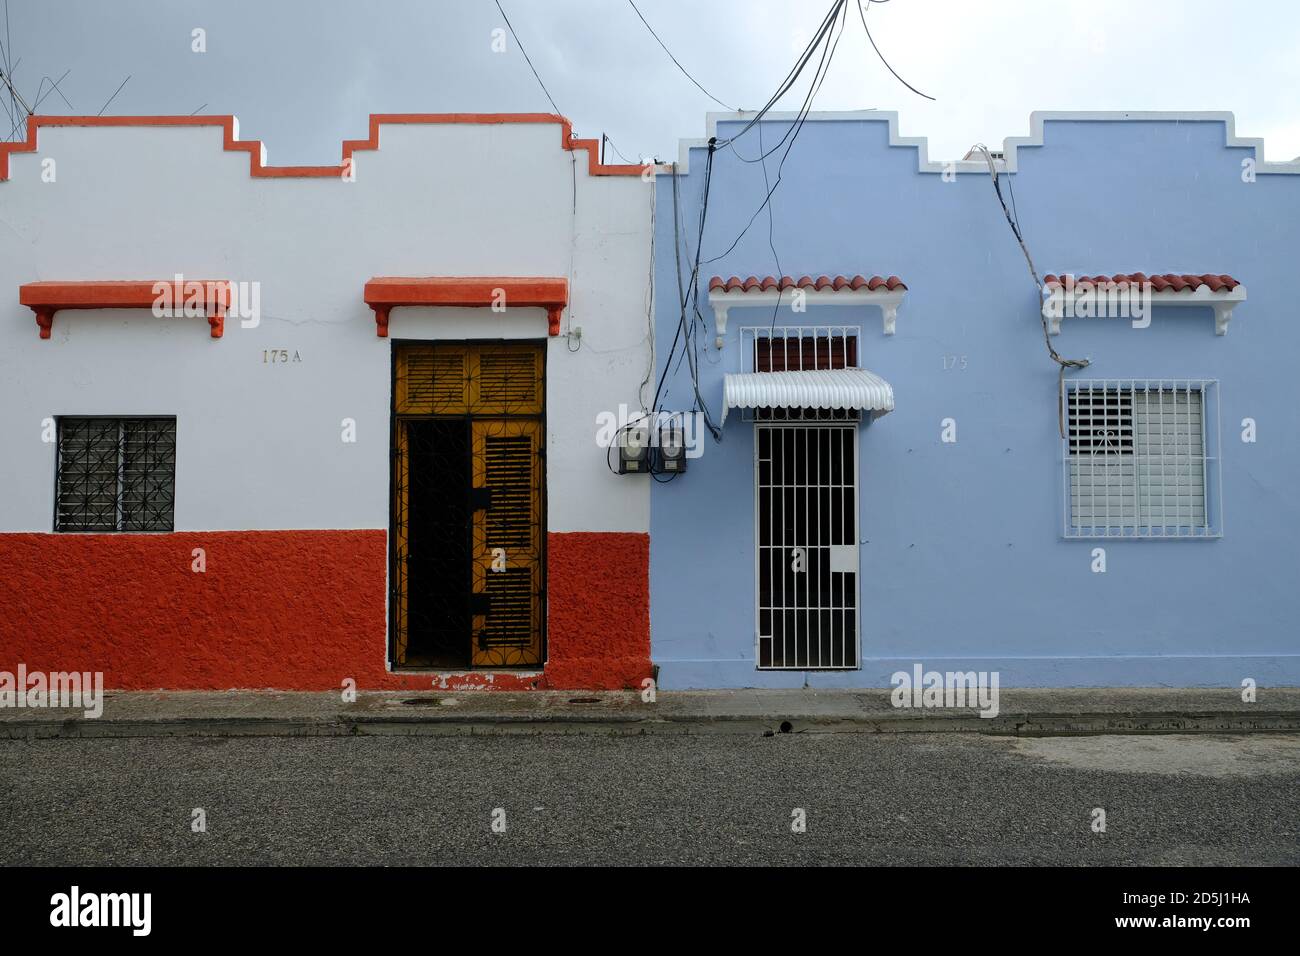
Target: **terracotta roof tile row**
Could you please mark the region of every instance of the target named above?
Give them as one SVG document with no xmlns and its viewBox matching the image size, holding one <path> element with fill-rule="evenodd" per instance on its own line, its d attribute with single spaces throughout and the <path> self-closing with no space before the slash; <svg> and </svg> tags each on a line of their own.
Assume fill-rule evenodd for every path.
<svg viewBox="0 0 1300 956">
<path fill-rule="evenodd" d="M 1117 284 L 1150 283 L 1155 292 L 1171 291 L 1193 291 L 1202 286 L 1207 286 L 1212 292 L 1230 291 L 1237 287 L 1240 283 L 1230 275 L 1197 274 L 1160 274 L 1148 275 L 1139 272 L 1128 274 L 1085 276 L 1074 276 L 1075 285 L 1082 282 L 1097 284 L 1112 282 Z M 1066 273 L 1059 274 L 1048 274 L 1044 279 L 1044 285 L 1063 285 Z"/>
<path fill-rule="evenodd" d="M 716 275 L 709 282 L 709 291 L 766 291 L 796 288 L 821 291 L 829 290 L 838 291 L 851 290 L 888 291 L 907 290 L 906 286 L 896 275 L 885 278 L 878 276 L 866 277 L 859 275 L 848 277 L 841 275 L 833 277 L 823 275 L 815 279 L 806 275 L 797 279 L 787 275 L 779 278 L 771 276 L 760 278 L 753 276 L 742 279 L 736 275 L 726 279 Z"/>
</svg>

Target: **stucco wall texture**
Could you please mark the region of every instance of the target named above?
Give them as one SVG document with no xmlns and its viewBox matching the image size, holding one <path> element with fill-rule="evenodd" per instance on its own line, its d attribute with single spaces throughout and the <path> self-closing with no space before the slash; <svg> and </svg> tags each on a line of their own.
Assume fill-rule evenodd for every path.
<svg viewBox="0 0 1300 956">
<path fill-rule="evenodd" d="M 385 668 L 387 533 L 382 530 L 340 531 L 313 530 L 152 534 L 0 534 L 0 670 L 15 672 L 20 662 L 30 671 L 101 671 L 107 688 L 127 690 L 268 688 L 291 690 L 339 690 L 350 677 L 359 689 L 614 689 L 637 687 L 650 673 L 647 598 L 648 540 L 640 534 L 555 533 L 548 536 L 548 660 L 543 672 L 390 673 Z M 193 550 L 202 548 L 207 570 L 195 572 Z"/>
</svg>

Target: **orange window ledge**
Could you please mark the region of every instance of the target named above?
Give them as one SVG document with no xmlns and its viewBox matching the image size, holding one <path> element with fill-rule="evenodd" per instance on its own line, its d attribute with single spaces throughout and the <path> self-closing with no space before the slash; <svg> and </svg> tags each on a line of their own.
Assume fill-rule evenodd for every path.
<svg viewBox="0 0 1300 956">
<path fill-rule="evenodd" d="M 226 280 L 177 280 L 114 281 L 42 281 L 20 285 L 19 302 L 33 310 L 41 339 L 50 339 L 54 312 L 71 309 L 148 309 L 163 317 L 179 317 L 198 313 L 207 318 L 211 338 L 222 338 L 224 330 L 224 319 L 231 300 L 231 283 Z"/>
<path fill-rule="evenodd" d="M 420 278 L 374 277 L 364 285 L 364 301 L 374 310 L 377 336 L 388 337 L 389 314 L 392 308 L 414 306 L 485 307 L 499 310 L 524 307 L 543 308 L 547 312 L 549 336 L 559 335 L 561 314 L 568 301 L 568 282 L 566 278 L 542 277 L 424 277 Z"/>
</svg>

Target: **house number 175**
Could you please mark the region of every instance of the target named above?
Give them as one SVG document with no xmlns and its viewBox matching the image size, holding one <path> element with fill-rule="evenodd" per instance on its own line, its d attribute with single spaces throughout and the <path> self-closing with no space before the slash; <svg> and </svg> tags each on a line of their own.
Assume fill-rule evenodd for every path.
<svg viewBox="0 0 1300 956">
<path fill-rule="evenodd" d="M 271 349 L 267 350 L 263 350 L 263 364 L 282 364 L 301 361 L 300 354 L 297 350 L 294 350 L 291 358 L 289 350 L 285 349 Z"/>
</svg>

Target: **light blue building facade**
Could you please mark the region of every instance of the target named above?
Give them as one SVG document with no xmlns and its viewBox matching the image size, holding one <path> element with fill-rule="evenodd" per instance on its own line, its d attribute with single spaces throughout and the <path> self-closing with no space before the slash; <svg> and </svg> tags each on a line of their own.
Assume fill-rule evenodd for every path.
<svg viewBox="0 0 1300 956">
<path fill-rule="evenodd" d="M 893 113 L 812 114 L 786 155 L 792 117 L 711 116 L 708 141 L 684 145 L 676 173 L 656 180 L 655 407 L 668 414 L 706 409 L 717 431 L 686 429 L 698 457 L 651 486 L 651 648 L 661 687 L 885 687 L 896 670 L 999 671 L 1002 687 L 1300 685 L 1300 171 L 1300 162 L 1267 163 L 1260 143 L 1236 137 L 1231 114 L 1034 114 L 1029 136 L 951 164 L 928 159 L 924 142 L 899 138 Z M 1047 277 L 1126 276 L 1150 298 L 1108 318 L 1085 286 L 1043 286 Z M 1039 274 L 1036 284 L 995 190 L 990 164 Z M 779 298 L 756 279 L 790 277 Z M 1089 364 L 1060 370 L 1045 342 L 1063 358 Z"/>
</svg>

